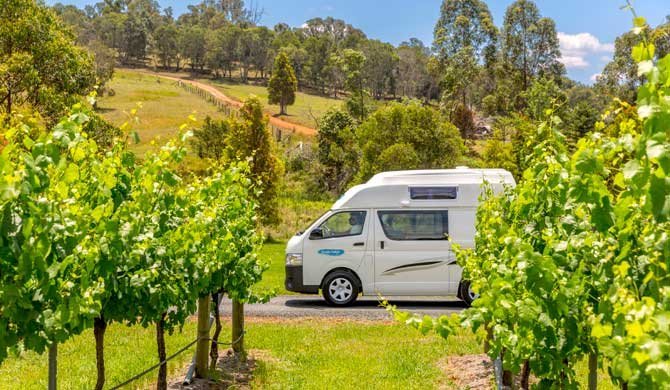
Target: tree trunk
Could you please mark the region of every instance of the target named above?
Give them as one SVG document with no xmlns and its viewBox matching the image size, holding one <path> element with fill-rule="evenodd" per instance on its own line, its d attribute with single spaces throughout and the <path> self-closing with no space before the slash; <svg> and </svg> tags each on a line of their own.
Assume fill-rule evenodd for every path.
<svg viewBox="0 0 670 390">
<path fill-rule="evenodd" d="M 589 354 L 588 367 L 589 367 L 588 382 L 588 390 L 597 390 L 598 362 L 597 350 Z"/>
<path fill-rule="evenodd" d="M 212 339 L 210 351 L 210 360 L 211 370 L 215 370 L 218 359 L 218 341 L 222 327 L 220 318 L 219 307 L 220 300 L 219 299 L 219 293 L 212 295 L 212 299 L 214 303 L 215 329 Z"/>
<path fill-rule="evenodd" d="M 528 360 L 527 360 L 525 361 L 524 361 L 521 373 L 520 387 L 524 390 L 528 390 L 529 389 L 530 367 Z"/>
<path fill-rule="evenodd" d="M 239 360 L 244 361 L 246 358 L 244 347 L 244 339 L 243 335 L 244 329 L 244 304 L 236 300 L 233 300 L 232 325 L 232 340 L 233 342 L 232 347 Z"/>
<path fill-rule="evenodd" d="M 57 390 L 57 344 L 58 343 L 54 342 L 49 348 L 48 353 L 48 390 Z"/>
<path fill-rule="evenodd" d="M 164 331 L 165 319 L 166 313 L 163 313 L 160 320 L 156 325 L 156 332 L 159 362 L 164 362 L 164 363 L 160 365 L 158 373 L 157 390 L 167 390 L 167 362 L 165 362 L 167 355 L 166 354 Z"/>
<path fill-rule="evenodd" d="M 102 390 L 106 381 L 105 372 L 104 349 L 104 338 L 106 330 L 107 325 L 106 321 L 102 315 L 99 317 L 94 319 L 94 332 L 96 352 L 97 381 L 95 387 L 96 390 Z"/>
<path fill-rule="evenodd" d="M 208 374 L 208 354 L 207 356 L 209 333 L 210 328 L 209 324 L 210 296 L 209 295 L 199 298 L 198 303 L 198 312 L 197 333 L 198 341 L 196 345 L 196 367 L 195 376 L 198 378 L 207 378 Z"/>
</svg>

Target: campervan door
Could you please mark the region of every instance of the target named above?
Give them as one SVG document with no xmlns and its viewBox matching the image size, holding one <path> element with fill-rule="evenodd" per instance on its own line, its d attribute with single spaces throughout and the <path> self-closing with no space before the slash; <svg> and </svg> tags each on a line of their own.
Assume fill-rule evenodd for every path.
<svg viewBox="0 0 670 390">
<path fill-rule="evenodd" d="M 413 208 L 391 209 L 374 209 L 374 267 L 375 291 L 385 295 L 455 295 L 459 280 L 453 280 L 455 264 L 455 257 L 448 239 L 451 221 L 449 209 L 445 207 L 427 209 Z"/>
</svg>

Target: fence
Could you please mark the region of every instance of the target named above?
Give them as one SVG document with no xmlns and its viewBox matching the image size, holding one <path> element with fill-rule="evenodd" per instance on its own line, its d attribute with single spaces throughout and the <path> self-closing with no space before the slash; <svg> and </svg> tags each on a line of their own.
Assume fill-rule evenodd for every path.
<svg viewBox="0 0 670 390">
<path fill-rule="evenodd" d="M 189 92 L 197 95 L 208 102 L 216 106 L 218 110 L 222 112 L 229 117 L 239 117 L 239 111 L 236 107 L 216 97 L 209 92 L 187 81 L 178 80 L 176 84 Z M 269 122 L 268 126 L 273 136 L 277 142 L 289 144 L 295 133 L 295 129 L 282 127 Z"/>
</svg>

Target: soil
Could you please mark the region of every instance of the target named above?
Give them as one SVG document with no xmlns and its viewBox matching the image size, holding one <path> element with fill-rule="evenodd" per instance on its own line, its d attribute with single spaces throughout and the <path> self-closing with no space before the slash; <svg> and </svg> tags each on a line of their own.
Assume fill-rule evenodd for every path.
<svg viewBox="0 0 670 390">
<path fill-rule="evenodd" d="M 448 382 L 441 387 L 445 389 L 450 388 L 476 390 L 489 390 L 493 388 L 495 384 L 493 364 L 490 358 L 485 354 L 477 354 L 475 355 L 449 356 L 439 361 L 438 365 L 445 375 Z"/>
<path fill-rule="evenodd" d="M 215 373 L 211 375 L 211 379 L 194 379 L 192 383 L 187 385 L 183 385 L 183 380 L 190 364 L 187 364 L 181 371 L 179 376 L 170 379 L 168 388 L 174 390 L 204 390 L 209 389 L 216 390 L 231 389 L 242 390 L 251 389 L 251 382 L 253 378 L 253 373 L 257 365 L 256 360 L 257 357 L 267 360 L 264 351 L 250 350 L 246 362 L 240 362 L 238 358 L 230 348 L 226 351 L 223 351 L 218 360 Z"/>
</svg>

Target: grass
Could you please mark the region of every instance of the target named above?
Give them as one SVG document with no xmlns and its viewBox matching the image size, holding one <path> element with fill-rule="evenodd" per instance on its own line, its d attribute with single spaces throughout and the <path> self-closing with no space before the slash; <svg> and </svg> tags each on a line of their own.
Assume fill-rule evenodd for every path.
<svg viewBox="0 0 670 390">
<path fill-rule="evenodd" d="M 99 99 L 98 105 L 101 115 L 111 123 L 118 126 L 129 120 L 129 112 L 141 102 L 142 106 L 137 115 L 140 119 L 139 123 L 133 125 L 140 135 L 140 143 L 131 147 L 133 151 L 141 155 L 151 148 L 150 142 L 158 137 L 158 142 L 164 141 L 177 134 L 180 125 L 188 122 L 189 115 L 195 114 L 197 121 L 191 125 L 198 126 L 207 115 L 223 119 L 223 113 L 219 112 L 216 107 L 194 94 L 188 92 L 172 82 L 149 75 L 122 69 L 116 69 L 114 77 L 108 85 L 115 91 L 114 96 L 104 96 Z"/>
<path fill-rule="evenodd" d="M 144 328 L 140 326 L 129 327 L 113 323 L 107 328 L 105 344 L 107 388 L 120 383 L 156 363 L 158 359 L 155 338 L 155 327 Z M 92 329 L 58 346 L 58 389 L 90 389 L 94 387 L 96 379 L 95 347 Z M 19 389 L 47 389 L 47 372 L 48 366 L 47 353 L 40 355 L 33 352 L 24 352 L 18 357 L 10 357 L 0 365 L 0 390 Z M 168 355 L 175 352 L 195 338 L 195 326 L 190 324 L 182 331 L 166 337 L 166 344 Z M 183 367 L 193 354 L 194 348 L 180 355 L 178 360 L 168 363 L 169 373 L 175 373 Z M 136 382 L 136 388 L 148 388 L 155 380 L 158 373 L 154 371 Z"/>
<path fill-rule="evenodd" d="M 432 333 L 424 337 L 417 331 L 399 323 L 347 321 L 335 319 L 269 319 L 247 318 L 245 345 L 258 360 L 251 388 L 288 389 L 320 389 L 354 385 L 359 389 L 377 388 L 394 389 L 451 387 L 437 363 L 448 355 L 457 355 L 482 353 L 481 346 L 471 332 L 461 331 L 447 342 Z M 107 329 L 106 342 L 107 387 L 117 384 L 157 362 L 154 329 L 114 324 Z M 95 382 L 95 357 L 92 331 L 88 331 L 59 346 L 59 367 L 58 384 L 61 389 L 91 389 Z M 0 365 L 0 389 L 45 389 L 47 381 L 47 355 L 26 352 L 18 356 L 11 356 Z M 167 337 L 168 354 L 176 351 L 195 337 L 196 327 L 194 322 L 188 322 L 183 330 Z M 169 364 L 169 376 L 180 380 L 193 353 L 193 348 L 180 355 Z M 151 388 L 157 373 L 153 371 L 134 384 L 132 388 Z M 577 366 L 578 377 L 582 385 L 586 383 L 586 360 Z M 602 371 L 598 389 L 615 389 Z M 224 320 L 224 328 L 220 340 L 230 340 L 230 323 Z"/>
<path fill-rule="evenodd" d="M 338 107 L 342 105 L 342 100 L 315 95 L 297 92 L 294 104 L 287 107 L 288 115 L 279 117 L 287 121 L 314 128 L 317 126 L 314 118 L 319 118 L 328 111 L 331 107 Z M 264 86 L 236 83 L 228 81 L 205 79 L 201 79 L 199 81 L 206 82 L 213 85 L 230 97 L 236 100 L 242 101 L 250 95 L 256 95 L 264 104 L 267 112 L 271 115 L 278 115 L 280 106 L 267 104 L 268 98 L 267 88 Z"/>
<path fill-rule="evenodd" d="M 260 324 L 250 326 L 248 332 L 249 348 L 261 350 L 271 358 L 261 361 L 253 383 L 256 388 L 285 389 L 316 389 L 345 387 L 398 389 L 415 388 L 435 388 L 441 380 L 441 373 L 435 362 L 448 353 L 462 354 L 476 352 L 479 348 L 471 334 L 464 334 L 448 345 L 441 339 L 433 335 L 425 336 L 401 324 L 346 322 L 322 319 Z"/>
<path fill-rule="evenodd" d="M 286 243 L 284 242 L 276 243 L 268 242 L 263 245 L 260 253 L 260 257 L 263 261 L 267 262 L 270 266 L 265 272 L 261 281 L 255 285 L 255 289 L 259 291 L 275 289 L 278 295 L 293 294 L 287 291 L 284 287 L 285 269 L 284 271 L 285 251 Z"/>
</svg>

